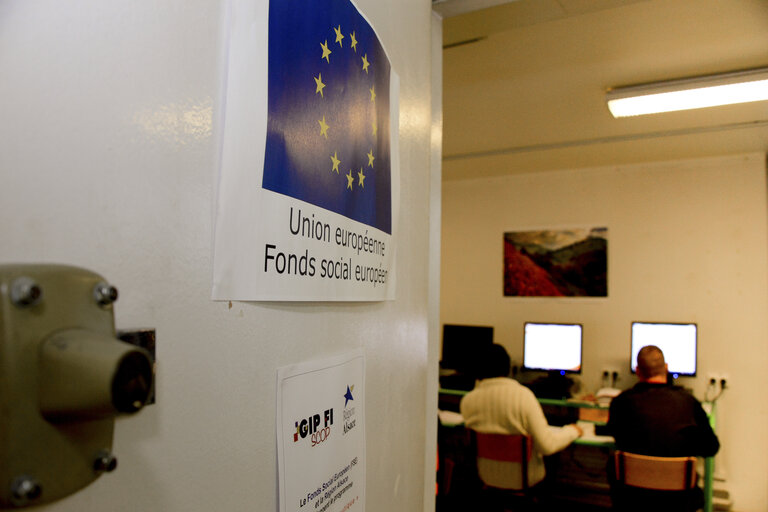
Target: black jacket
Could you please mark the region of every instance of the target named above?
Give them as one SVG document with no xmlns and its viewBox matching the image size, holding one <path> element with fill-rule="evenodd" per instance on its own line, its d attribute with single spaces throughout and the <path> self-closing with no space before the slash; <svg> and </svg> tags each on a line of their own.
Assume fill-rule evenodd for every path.
<svg viewBox="0 0 768 512">
<path fill-rule="evenodd" d="M 712 456 L 719 450 L 719 442 L 700 403 L 688 392 L 681 387 L 641 382 L 612 399 L 609 414 L 608 428 L 615 439 L 617 449 L 629 452 L 647 455 L 672 457 L 677 456 Z"/>
</svg>

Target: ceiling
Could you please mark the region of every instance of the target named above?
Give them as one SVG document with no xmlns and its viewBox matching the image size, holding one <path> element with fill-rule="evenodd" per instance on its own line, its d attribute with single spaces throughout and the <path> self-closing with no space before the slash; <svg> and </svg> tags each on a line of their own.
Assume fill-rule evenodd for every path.
<svg viewBox="0 0 768 512">
<path fill-rule="evenodd" d="M 568 169 L 753 152 L 768 152 L 768 102 L 619 119 L 611 117 L 605 103 L 605 92 L 609 87 L 768 66 L 768 0 L 435 0 L 432 9 L 443 16 L 443 179 L 450 180 L 560 169 Z"/>
</svg>

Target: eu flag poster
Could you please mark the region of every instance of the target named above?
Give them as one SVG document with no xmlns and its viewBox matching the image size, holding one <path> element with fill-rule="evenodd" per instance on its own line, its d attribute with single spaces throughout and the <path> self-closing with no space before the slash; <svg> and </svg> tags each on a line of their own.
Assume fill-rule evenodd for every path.
<svg viewBox="0 0 768 512">
<path fill-rule="evenodd" d="M 395 253 L 399 196 L 398 135 L 398 78 L 372 25 L 350 0 L 230 0 L 228 12 L 228 55 L 222 124 L 223 132 L 215 218 L 213 296 L 215 300 L 347 301 L 391 300 L 395 295 Z"/>
</svg>

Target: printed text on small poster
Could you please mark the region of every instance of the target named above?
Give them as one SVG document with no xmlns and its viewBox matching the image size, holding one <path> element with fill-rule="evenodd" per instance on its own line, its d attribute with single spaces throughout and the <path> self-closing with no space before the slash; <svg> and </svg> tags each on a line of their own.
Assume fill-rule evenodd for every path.
<svg viewBox="0 0 768 512">
<path fill-rule="evenodd" d="M 365 412 L 364 359 L 362 349 L 329 359 L 288 366 L 278 369 L 277 426 L 279 505 L 279 512 L 363 512 L 365 500 Z"/>
</svg>

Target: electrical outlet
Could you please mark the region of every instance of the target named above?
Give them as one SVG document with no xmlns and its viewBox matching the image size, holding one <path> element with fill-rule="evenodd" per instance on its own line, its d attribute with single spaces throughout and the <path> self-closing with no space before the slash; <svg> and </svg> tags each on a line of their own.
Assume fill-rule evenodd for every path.
<svg viewBox="0 0 768 512">
<path fill-rule="evenodd" d="M 707 386 L 713 387 L 716 391 L 721 392 L 727 388 L 730 384 L 729 379 L 729 375 L 726 373 L 721 373 L 714 372 L 707 374 Z"/>
<path fill-rule="evenodd" d="M 603 368 L 600 375 L 600 388 L 606 388 L 610 387 L 610 380 L 611 370 L 607 368 Z"/>
<path fill-rule="evenodd" d="M 612 367 L 603 367 L 601 374 L 601 381 L 605 387 L 615 387 L 617 382 L 620 378 L 618 370 Z"/>
</svg>

